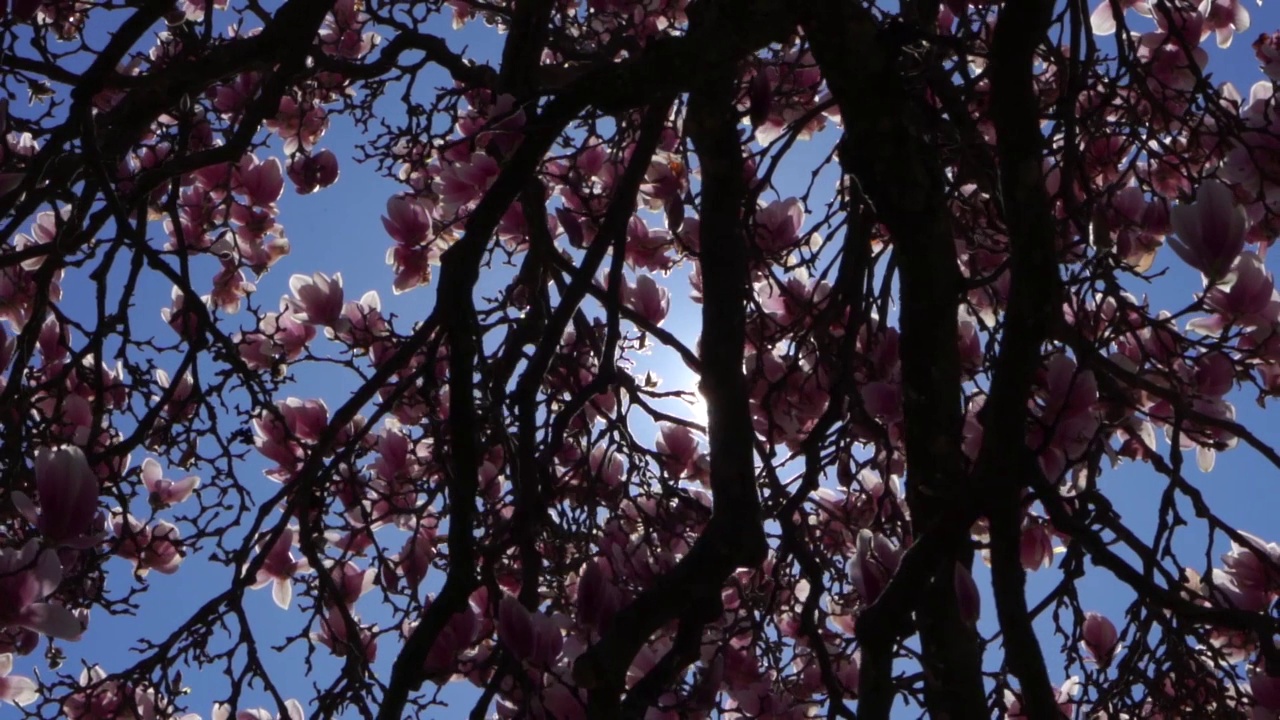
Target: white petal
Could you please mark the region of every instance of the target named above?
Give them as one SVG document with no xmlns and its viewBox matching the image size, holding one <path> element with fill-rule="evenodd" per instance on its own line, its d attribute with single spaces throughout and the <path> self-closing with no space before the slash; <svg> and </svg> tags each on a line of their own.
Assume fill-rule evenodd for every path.
<svg viewBox="0 0 1280 720">
<path fill-rule="evenodd" d="M 162 469 L 158 462 L 152 458 L 146 458 L 141 465 L 141 474 L 142 478 L 149 488 L 158 480 L 162 479 Z"/>
<path fill-rule="evenodd" d="M 273 598 L 278 606 L 283 609 L 288 609 L 290 605 L 292 593 L 291 580 L 287 579 L 278 579 L 274 582 L 273 589 Z"/>
<path fill-rule="evenodd" d="M 1208 473 L 1214 468 L 1216 454 L 1213 449 L 1201 446 L 1197 448 L 1197 464 L 1201 472 Z"/>
<path fill-rule="evenodd" d="M 30 678 L 15 676 L 0 678 L 0 702 L 9 702 L 19 706 L 23 706 L 35 702 L 38 698 L 37 685 Z"/>
</svg>

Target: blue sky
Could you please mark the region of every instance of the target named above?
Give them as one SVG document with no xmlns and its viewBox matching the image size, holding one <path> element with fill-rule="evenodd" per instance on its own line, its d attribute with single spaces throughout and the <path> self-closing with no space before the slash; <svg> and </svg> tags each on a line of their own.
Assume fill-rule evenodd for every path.
<svg viewBox="0 0 1280 720">
<path fill-rule="evenodd" d="M 355 299 L 368 290 L 378 290 L 385 310 L 398 316 L 401 331 L 430 312 L 435 296 L 434 285 L 396 296 L 390 290 L 391 272 L 382 259 L 391 242 L 380 222 L 387 198 L 404 188 L 352 160 L 353 146 L 362 139 L 346 119 L 335 116 L 322 145 L 339 154 L 342 176 L 337 185 L 312 196 L 296 196 L 288 185 L 279 216 L 291 242 L 291 253 L 258 282 L 258 303 L 274 310 L 279 297 L 286 294 L 291 273 L 342 272 L 347 299 Z M 124 652 L 141 635 L 159 639 L 229 581 L 226 567 L 204 564 L 198 555 L 188 558 L 181 572 L 171 577 L 152 574 L 137 617 L 109 617 L 98 611 L 83 642 L 63 645 L 74 665 L 78 654 L 113 671 L 131 663 Z M 1189 477 L 1217 510 L 1240 528 L 1273 540 L 1280 539 L 1280 524 L 1275 523 L 1276 471 L 1246 448 L 1220 454 L 1217 466 L 1209 476 L 1198 473 L 1188 455 Z M 1142 466 L 1126 466 L 1104 476 L 1102 483 L 1124 518 L 1141 537 L 1149 537 L 1154 525 L 1153 507 L 1163 489 L 1162 479 Z M 1254 26 L 1225 52 L 1209 46 L 1214 80 L 1232 80 L 1244 95 L 1260 75 L 1248 44 L 1257 33 L 1280 28 L 1280 8 L 1250 6 Z M 334 409 L 358 383 L 353 374 L 319 364 L 296 367 L 296 384 L 285 395 L 324 398 Z M 1148 290 L 1154 307 L 1181 307 L 1200 289 L 1200 279 L 1169 252 L 1162 252 L 1156 262 L 1170 271 Z M 267 589 L 250 593 L 247 607 L 263 646 L 301 628 L 302 615 L 277 609 Z M 1117 622 L 1129 598 L 1100 570 L 1079 584 L 1085 608 L 1101 611 Z M 688 287 L 680 274 L 673 280 L 671 312 L 664 326 L 692 345 L 699 331 L 697 306 L 687 300 Z M 141 321 L 152 315 L 157 336 L 169 331 L 159 319 L 158 308 L 168 304 L 169 283 L 145 273 L 138 291 Z M 287 695 L 309 700 L 311 680 L 301 675 L 297 652 L 274 659 L 275 677 Z M 210 683 L 199 674 L 187 672 L 193 710 L 208 718 L 210 704 L 227 690 L 224 677 Z M 1259 430 L 1263 439 L 1280 445 L 1280 432 L 1248 395 L 1233 398 L 1241 421 Z M 474 24 L 462 34 L 444 33 L 456 49 L 467 45 L 473 53 L 494 58 L 500 38 Z M 666 380 L 665 388 L 687 384 L 692 376 L 672 353 L 654 352 L 651 368 Z M 242 473 L 259 499 L 279 487 L 257 474 L 263 464 L 252 454 Z M 1028 592 L 1032 603 L 1060 577 L 1056 571 L 1048 570 L 1031 575 Z M 797 195 L 808 178 L 803 168 L 791 163 L 777 181 L 779 188 L 798 185 Z M 1194 530 L 1183 533 L 1187 559 L 1203 563 L 1203 551 L 1197 556 Z M 337 665 L 318 655 L 319 684 L 327 684 Z M 128 578 L 128 565 L 123 561 L 112 561 L 113 584 Z M 385 638 L 378 665 L 386 669 L 396 649 Z M 993 628 L 994 607 L 986 600 L 981 628 L 989 633 Z M 28 675 L 39 654 L 17 660 L 15 673 Z M 248 693 L 244 708 L 269 705 L 265 693 Z M 462 700 L 471 697 L 470 686 L 462 682 L 448 694 Z M 465 701 L 457 711 L 442 711 L 437 718 L 458 717 L 471 707 Z M 312 348 L 318 355 L 335 347 L 320 339 Z M 363 603 L 365 619 L 379 620 L 370 603 Z M 979 568 L 975 575 L 985 594 L 986 570 Z M 505 281 L 486 280 L 482 289 L 499 289 Z M 1057 650 L 1041 625 L 1047 653 Z M 1143 30 L 1149 21 L 1129 15 L 1130 21 Z M 1213 559 L 1228 547 L 1220 540 Z M 134 453 L 135 467 L 144 456 Z M 284 158 L 277 144 L 274 156 Z"/>
</svg>

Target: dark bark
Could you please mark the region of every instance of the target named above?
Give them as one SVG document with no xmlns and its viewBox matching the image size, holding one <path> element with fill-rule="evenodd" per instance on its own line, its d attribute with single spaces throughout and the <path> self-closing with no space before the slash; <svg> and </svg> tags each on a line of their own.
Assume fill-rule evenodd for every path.
<svg viewBox="0 0 1280 720">
<path fill-rule="evenodd" d="M 643 714 L 654 692 L 697 657 L 685 645 L 700 638 L 702 626 L 719 615 L 721 587 L 729 574 L 739 567 L 754 567 L 763 560 L 767 549 L 755 481 L 754 442 L 743 369 L 746 305 L 748 291 L 747 242 L 743 226 L 743 205 L 746 191 L 735 101 L 734 68 L 728 67 L 712 74 L 691 92 L 686 129 L 695 146 L 702 169 L 701 224 L 702 245 L 700 255 L 703 280 L 703 325 L 701 361 L 701 389 L 707 401 L 711 491 L 714 499 L 713 516 L 686 556 L 667 574 L 620 612 L 602 639 L 575 662 L 574 674 L 580 685 L 590 688 L 590 717 L 604 719 Z M 680 622 L 677 646 L 638 686 L 623 710 L 618 703 L 631 660 L 653 633 L 673 619 Z"/>
<path fill-rule="evenodd" d="M 1000 351 L 994 368 L 988 401 L 984 409 L 984 440 L 978 459 L 977 480 L 987 500 L 986 511 L 990 521 L 993 587 L 1006 650 L 1006 664 L 1020 681 L 1023 711 L 1032 718 L 1054 718 L 1060 714 L 1041 649 L 1029 616 L 1025 592 L 1025 573 L 1019 553 L 1022 495 L 1029 482 L 1028 466 L 1036 473 L 1032 450 L 1023 443 L 1010 443 L 1008 439 L 1026 436 L 1027 407 L 1044 343 L 1049 339 L 1053 318 L 1061 304 L 1055 240 L 1056 232 L 1041 165 L 1044 141 L 1039 126 L 1039 103 L 1032 77 L 1034 55 L 1051 23 L 1053 3 L 1046 0 L 1007 4 L 999 15 L 991 50 L 992 116 L 997 135 L 1001 208 L 1010 244 L 1010 287 Z"/>
<path fill-rule="evenodd" d="M 973 562 L 965 523 L 950 517 L 966 487 L 966 472 L 959 449 L 962 425 L 960 372 L 956 318 L 961 286 L 945 193 L 945 179 L 932 140 L 938 129 L 923 106 L 923 91 L 901 71 L 906 58 L 897 42 L 885 35 L 869 12 L 850 4 L 828 1 L 806 5 L 801 21 L 831 91 L 841 107 L 847 135 L 841 159 L 846 171 L 857 179 L 875 209 L 877 219 L 889 229 L 899 269 L 901 350 L 908 477 L 907 497 L 918 543 L 927 535 L 938 535 L 927 554 L 916 553 L 919 585 L 890 607 L 879 600 L 859 621 L 859 638 L 863 648 L 860 718 L 887 718 L 893 703 L 892 660 L 895 644 L 909 632 L 909 616 L 914 610 L 924 652 L 927 709 L 933 717 L 976 718 L 987 716 L 976 632 L 961 619 L 954 589 L 954 564 Z"/>
</svg>

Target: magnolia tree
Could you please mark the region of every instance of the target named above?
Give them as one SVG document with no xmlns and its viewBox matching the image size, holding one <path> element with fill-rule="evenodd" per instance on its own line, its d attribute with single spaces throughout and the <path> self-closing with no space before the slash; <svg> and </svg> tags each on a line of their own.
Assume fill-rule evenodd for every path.
<svg viewBox="0 0 1280 720">
<path fill-rule="evenodd" d="M 1280 297 L 1263 260 L 1280 227 L 1280 34 L 1243 37 L 1251 17 L 1238 0 L 1047 0 L 866 3 L 843 0 L 284 0 L 1 1 L 0 6 L 0 449 L 0 699 L 40 718 L 648 718 L 938 717 L 1275 718 L 1280 711 L 1280 545 L 1237 526 L 1198 486 L 1218 454 L 1233 449 L 1280 470 L 1280 455 L 1237 419 L 1233 400 L 1266 404 L 1280 392 Z M 336 204 L 357 161 L 387 177 L 383 237 L 358 239 L 387 253 L 384 290 L 345 287 L 336 267 L 290 268 L 289 248 L 351 240 L 285 233 L 284 194 L 319 192 Z M 1149 532 L 1122 521 L 1112 469 L 1138 465 L 1162 486 Z M 1248 93 L 1214 79 L 1211 58 L 1233 42 L 1252 45 L 1263 74 Z M 1163 309 L 1146 300 L 1191 268 L 1203 279 L 1186 306 Z M 187 588 L 174 623 L 149 620 L 156 594 L 175 581 Z M 1097 577 L 1119 601 L 1104 614 L 1084 600 L 1079 585 Z M 94 641 L 102 624 L 132 629 L 133 643 Z M 258 292 L 285 274 L 288 294 Z"/>
</svg>

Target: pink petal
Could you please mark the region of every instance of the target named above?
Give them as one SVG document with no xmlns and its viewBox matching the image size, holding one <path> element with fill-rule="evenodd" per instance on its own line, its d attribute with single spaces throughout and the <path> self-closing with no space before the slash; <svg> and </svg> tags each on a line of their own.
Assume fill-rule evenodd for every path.
<svg viewBox="0 0 1280 720">
<path fill-rule="evenodd" d="M 35 603 L 24 609 L 20 614 L 20 624 L 24 627 L 54 638 L 69 641 L 78 641 L 83 633 L 83 628 L 79 620 L 71 611 L 60 605 L 49 603 Z"/>
<path fill-rule="evenodd" d="M 34 681 L 28 678 L 19 676 L 0 677 L 0 702 L 7 702 L 15 705 L 22 706 L 35 702 L 38 698 L 37 686 Z"/>
</svg>

